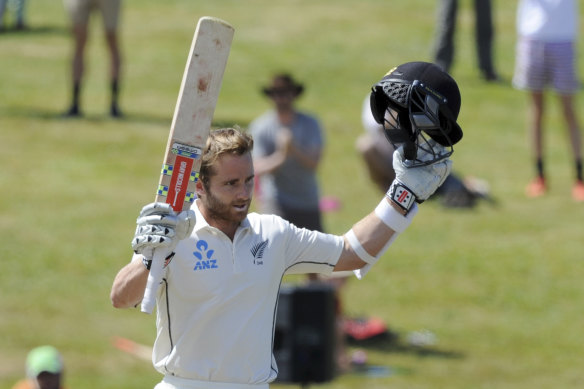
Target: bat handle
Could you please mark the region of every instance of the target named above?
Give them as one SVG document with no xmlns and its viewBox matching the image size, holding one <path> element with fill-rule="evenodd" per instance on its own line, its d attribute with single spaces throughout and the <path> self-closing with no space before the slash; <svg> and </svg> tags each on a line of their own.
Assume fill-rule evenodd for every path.
<svg viewBox="0 0 584 389">
<path fill-rule="evenodd" d="M 161 248 L 154 250 L 151 268 L 148 277 L 143 299 L 141 305 L 141 311 L 145 313 L 151 314 L 156 303 L 156 296 L 164 274 L 164 264 L 166 256 L 168 255 L 167 250 Z"/>
</svg>

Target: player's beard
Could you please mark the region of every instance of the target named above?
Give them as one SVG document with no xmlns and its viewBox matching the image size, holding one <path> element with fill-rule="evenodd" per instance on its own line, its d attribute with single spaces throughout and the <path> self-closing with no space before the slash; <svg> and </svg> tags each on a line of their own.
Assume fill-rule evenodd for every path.
<svg viewBox="0 0 584 389">
<path fill-rule="evenodd" d="M 207 189 L 205 196 L 204 202 L 208 212 L 212 218 L 220 222 L 227 222 L 239 224 L 240 222 L 244 220 L 248 212 L 251 199 L 246 201 L 241 201 L 226 203 L 222 201 L 208 190 Z M 242 211 L 238 211 L 233 208 L 235 204 L 243 205 Z"/>
</svg>

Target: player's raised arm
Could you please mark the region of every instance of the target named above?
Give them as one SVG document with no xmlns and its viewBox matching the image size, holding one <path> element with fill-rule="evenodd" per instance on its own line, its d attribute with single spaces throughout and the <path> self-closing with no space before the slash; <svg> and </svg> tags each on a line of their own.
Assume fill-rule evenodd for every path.
<svg viewBox="0 0 584 389">
<path fill-rule="evenodd" d="M 417 211 L 417 203 L 421 203 L 430 197 L 444 181 L 450 172 L 452 163 L 449 158 L 453 151 L 453 145 L 462 138 L 462 130 L 456 122 L 460 108 L 461 99 L 458 87 L 454 79 L 434 64 L 422 62 L 410 62 L 394 68 L 373 87 L 371 94 L 371 109 L 373 116 L 378 123 L 383 125 L 386 138 L 394 145 L 393 167 L 396 177 L 386 195 L 373 212 L 354 225 L 352 229 L 344 235 L 344 248 L 334 271 L 359 269 L 356 273 L 358 277 L 363 276 L 376 261 L 381 257 L 398 235 L 408 227 Z"/>
<path fill-rule="evenodd" d="M 417 212 L 417 203 L 421 203 L 431 196 L 444 181 L 450 172 L 452 163 L 449 159 L 443 159 L 430 165 L 409 168 L 403 154 L 403 146 L 394 152 L 393 166 L 396 173 L 396 178 L 385 196 L 374 211 L 354 225 L 351 230 L 344 235 L 345 245 L 335 271 L 352 270 L 360 269 L 368 265 L 373 265 L 389 247 L 396 237 L 408 227 Z M 357 273 L 358 276 L 364 275 L 365 271 Z M 433 147 L 440 148 L 439 144 Z M 427 158 L 422 155 L 418 158 Z"/>
</svg>

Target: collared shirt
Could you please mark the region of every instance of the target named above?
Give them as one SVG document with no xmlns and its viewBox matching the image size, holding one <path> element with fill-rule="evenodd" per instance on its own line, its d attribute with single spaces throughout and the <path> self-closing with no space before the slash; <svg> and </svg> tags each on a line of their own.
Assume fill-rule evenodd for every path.
<svg viewBox="0 0 584 389">
<path fill-rule="evenodd" d="M 232 242 L 222 231 L 208 225 L 195 203 L 192 208 L 196 211 L 197 221 L 192 235 L 178 244 L 176 254 L 167 267 L 165 277 L 157 298 L 157 338 L 154 346 L 153 361 L 157 370 L 164 374 L 200 381 L 249 384 L 263 384 L 273 381 L 277 374 L 277 367 L 272 354 L 278 294 L 284 274 L 317 273 L 330 274 L 339 258 L 343 247 L 343 237 L 298 228 L 278 216 L 252 213 L 241 223 Z"/>
</svg>

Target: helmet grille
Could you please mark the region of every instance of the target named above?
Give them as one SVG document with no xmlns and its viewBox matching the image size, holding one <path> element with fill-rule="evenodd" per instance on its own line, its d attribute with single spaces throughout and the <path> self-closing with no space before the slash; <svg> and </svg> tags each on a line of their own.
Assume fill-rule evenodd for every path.
<svg viewBox="0 0 584 389">
<path fill-rule="evenodd" d="M 407 107 L 408 101 L 408 97 L 411 84 L 400 82 L 387 82 L 382 85 L 383 90 L 388 98 L 394 103 L 395 103 L 402 107 Z"/>
</svg>

